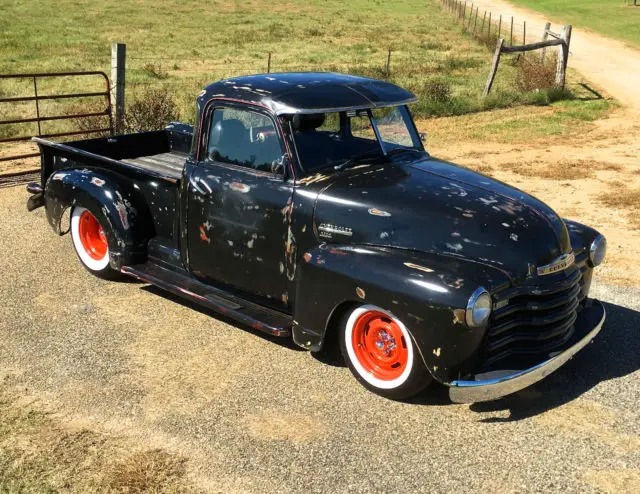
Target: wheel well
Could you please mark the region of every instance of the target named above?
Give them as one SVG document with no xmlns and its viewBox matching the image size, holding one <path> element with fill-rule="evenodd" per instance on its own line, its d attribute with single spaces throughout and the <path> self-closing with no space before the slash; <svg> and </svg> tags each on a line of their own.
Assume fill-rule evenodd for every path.
<svg viewBox="0 0 640 494">
<path fill-rule="evenodd" d="M 334 351 L 339 347 L 338 332 L 340 323 L 344 316 L 349 313 L 359 305 L 359 303 L 352 301 L 344 301 L 337 305 L 332 311 L 327 321 L 322 349 L 323 352 L 330 352 Z"/>
</svg>

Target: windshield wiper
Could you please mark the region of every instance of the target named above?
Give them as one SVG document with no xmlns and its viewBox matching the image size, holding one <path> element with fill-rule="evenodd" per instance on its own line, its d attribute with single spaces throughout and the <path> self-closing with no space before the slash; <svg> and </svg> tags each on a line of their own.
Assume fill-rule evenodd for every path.
<svg viewBox="0 0 640 494">
<path fill-rule="evenodd" d="M 398 147 L 387 151 L 387 156 L 388 156 L 402 152 L 412 152 L 421 154 L 425 153 L 425 151 L 414 148 L 406 147 Z"/>
<path fill-rule="evenodd" d="M 371 150 L 356 155 L 337 165 L 333 166 L 333 169 L 339 171 L 359 163 L 362 159 L 367 158 L 373 156 L 378 156 L 382 157 L 384 155 L 378 150 L 373 151 Z"/>
</svg>

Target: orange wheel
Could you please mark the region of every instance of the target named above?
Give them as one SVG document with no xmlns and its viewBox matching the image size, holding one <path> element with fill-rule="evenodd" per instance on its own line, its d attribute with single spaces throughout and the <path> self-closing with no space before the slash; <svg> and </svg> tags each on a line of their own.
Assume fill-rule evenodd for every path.
<svg viewBox="0 0 640 494">
<path fill-rule="evenodd" d="M 356 320 L 352 332 L 352 346 L 356 357 L 361 366 L 375 378 L 385 381 L 390 381 L 400 378 L 406 369 L 409 358 L 409 353 L 406 338 L 398 324 L 385 313 L 374 310 L 362 313 Z"/>
<path fill-rule="evenodd" d="M 395 315 L 378 306 L 367 304 L 353 308 L 350 312 L 344 312 L 340 321 L 340 349 L 347 365 L 354 376 L 366 388 L 382 396 L 393 399 L 402 400 L 413 396 L 428 386 L 433 379 L 422 360 L 409 331 Z"/>
<path fill-rule="evenodd" d="M 91 258 L 97 261 L 103 260 L 108 251 L 108 246 L 105 234 L 103 229 L 96 218 L 86 209 L 82 211 L 79 220 L 79 234 L 80 240 L 85 251 Z"/>
<path fill-rule="evenodd" d="M 94 213 L 85 208 L 77 205 L 72 211 L 71 216 L 71 234 L 74 247 L 79 258 L 84 266 L 90 271 L 96 275 L 104 278 L 108 278 L 115 272 L 109 265 L 109 249 L 107 237 L 107 233 L 102 224 L 106 220 L 99 220 Z"/>
</svg>

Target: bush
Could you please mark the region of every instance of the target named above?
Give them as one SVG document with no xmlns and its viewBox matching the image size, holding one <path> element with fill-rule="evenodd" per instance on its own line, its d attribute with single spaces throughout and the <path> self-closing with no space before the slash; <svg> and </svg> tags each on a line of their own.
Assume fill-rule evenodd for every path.
<svg viewBox="0 0 640 494">
<path fill-rule="evenodd" d="M 514 65 L 516 68 L 516 78 L 515 80 L 516 86 L 520 91 L 525 92 L 549 88 L 555 86 L 556 65 L 555 56 L 548 57 L 547 63 L 541 63 L 537 56 L 527 56 L 521 55 L 514 60 Z"/>
<path fill-rule="evenodd" d="M 177 105 L 167 89 L 165 88 L 155 88 L 146 91 L 142 94 L 134 95 L 134 101 L 126 109 L 124 125 L 126 133 L 138 132 L 162 129 L 168 122 L 178 120 L 180 116 Z"/>
<path fill-rule="evenodd" d="M 143 66 L 142 71 L 148 76 L 155 79 L 167 79 L 168 75 L 167 71 L 162 68 L 159 64 L 148 63 Z"/>
<path fill-rule="evenodd" d="M 448 103 L 451 99 L 451 90 L 449 82 L 441 81 L 434 80 L 432 81 L 427 81 L 420 92 L 422 97 L 426 97 L 429 101 L 441 103 Z"/>
</svg>

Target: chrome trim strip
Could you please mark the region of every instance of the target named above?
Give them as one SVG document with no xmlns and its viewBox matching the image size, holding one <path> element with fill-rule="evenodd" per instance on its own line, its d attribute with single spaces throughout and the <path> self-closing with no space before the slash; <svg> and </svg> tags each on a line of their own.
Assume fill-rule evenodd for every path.
<svg viewBox="0 0 640 494">
<path fill-rule="evenodd" d="M 369 104 L 339 107 L 313 108 L 307 108 L 303 109 L 290 107 L 283 104 L 275 104 L 271 105 L 271 109 L 278 115 L 289 114 L 304 114 L 340 112 L 352 110 L 360 110 L 380 108 L 392 106 L 400 106 L 414 103 L 419 100 L 415 96 L 404 100 L 390 101 L 373 102 Z"/>
<path fill-rule="evenodd" d="M 601 329 L 606 317 L 606 311 L 599 301 L 594 300 L 593 304 L 602 311 L 602 316 L 599 322 L 576 344 L 548 360 L 528 369 L 497 378 L 475 381 L 467 381 L 457 380 L 450 383 L 449 397 L 452 401 L 458 403 L 470 403 L 494 400 L 521 390 L 541 380 L 561 367 L 583 348 L 592 341 Z"/>
</svg>

